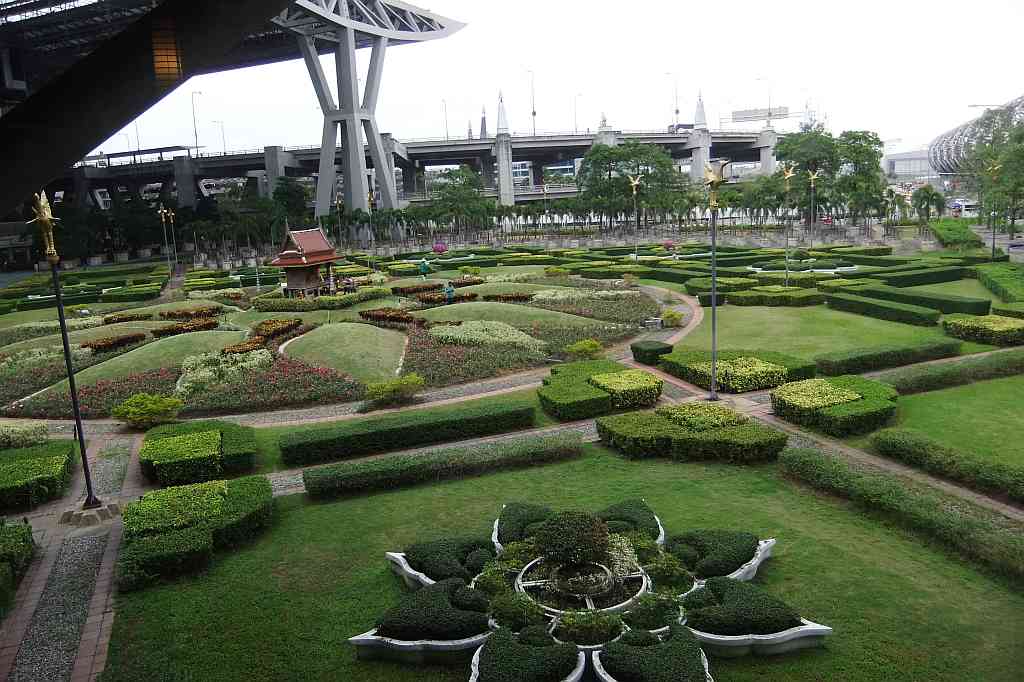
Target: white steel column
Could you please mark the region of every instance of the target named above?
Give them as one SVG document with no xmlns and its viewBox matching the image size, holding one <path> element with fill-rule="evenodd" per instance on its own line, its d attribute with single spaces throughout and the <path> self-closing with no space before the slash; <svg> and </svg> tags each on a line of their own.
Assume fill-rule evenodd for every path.
<svg viewBox="0 0 1024 682">
<path fill-rule="evenodd" d="M 380 88 L 384 60 L 389 38 L 377 36 L 374 40 L 364 93 L 363 106 L 363 122 L 365 134 L 375 170 L 378 187 L 380 191 L 383 208 L 392 209 L 398 208 L 397 192 L 394 181 L 393 160 L 388 158 L 388 151 L 379 132 L 375 118 L 376 109 Z"/>
<path fill-rule="evenodd" d="M 356 38 L 354 29 L 347 27 L 338 31 L 339 42 L 336 53 L 336 61 L 340 108 L 338 118 L 342 128 L 342 139 L 343 149 L 342 164 L 345 186 L 345 203 L 350 210 L 360 209 L 369 211 L 369 189 L 366 173 L 366 165 L 361 131 L 363 114 L 360 104 L 356 57 Z"/>
</svg>

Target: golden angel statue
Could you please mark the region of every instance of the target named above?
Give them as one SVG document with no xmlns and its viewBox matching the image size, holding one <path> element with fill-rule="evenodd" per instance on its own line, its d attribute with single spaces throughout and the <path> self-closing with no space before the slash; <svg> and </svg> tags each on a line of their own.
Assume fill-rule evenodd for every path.
<svg viewBox="0 0 1024 682">
<path fill-rule="evenodd" d="M 642 181 L 642 176 L 640 175 L 635 176 L 627 175 L 632 191 L 633 195 L 637 195 L 639 187 Z"/>
<path fill-rule="evenodd" d="M 35 217 L 28 224 L 39 223 L 40 230 L 47 260 L 52 263 L 56 263 L 59 259 L 55 246 L 53 232 L 55 225 L 59 220 L 53 216 L 51 208 L 45 190 L 34 195 L 32 210 Z"/>
<path fill-rule="evenodd" d="M 808 174 L 812 188 L 819 177 L 822 171 L 820 170 L 812 171 L 808 170 Z"/>
</svg>

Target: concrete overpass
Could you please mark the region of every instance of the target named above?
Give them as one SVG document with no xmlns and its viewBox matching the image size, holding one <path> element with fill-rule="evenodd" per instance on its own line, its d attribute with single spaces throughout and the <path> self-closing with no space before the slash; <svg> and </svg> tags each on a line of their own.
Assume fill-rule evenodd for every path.
<svg viewBox="0 0 1024 682">
<path fill-rule="evenodd" d="M 381 135 L 386 172 L 376 173 L 377 159 L 369 145 L 363 145 L 364 176 L 395 178 L 395 168 L 401 169 L 402 184 L 396 193 L 399 206 L 427 199 L 426 172 L 430 167 L 467 164 L 481 174 L 488 192 L 504 205 L 575 195 L 571 187 L 550 187 L 546 195 L 541 187 L 545 167 L 583 157 L 595 143 L 616 145 L 629 141 L 662 146 L 679 164 L 691 163 L 691 180 L 701 182 L 704 162 L 714 157 L 759 164 L 759 173 L 774 173 L 776 165 L 774 151 L 779 135 L 771 129 L 758 132 L 712 131 L 700 128 L 675 132 L 615 130 L 606 124 L 593 133 L 562 133 L 535 135 L 512 135 L 501 124 L 504 117 L 500 113 L 498 133 L 483 138 L 398 140 L 387 134 Z M 203 180 L 222 178 L 245 178 L 260 195 L 269 195 L 279 177 L 318 177 L 318 199 L 327 196 L 327 203 L 318 202 L 317 214 L 329 215 L 337 189 L 333 176 L 326 188 L 321 181 L 325 149 L 316 146 L 296 147 L 269 146 L 265 148 L 209 155 L 132 160 L 133 153 L 123 153 L 104 161 L 94 158 L 78 164 L 50 186 L 52 190 L 62 191 L 82 204 L 93 190 L 103 188 L 116 195 L 121 187 L 138 194 L 145 185 L 159 184 L 168 204 L 173 196 L 181 206 L 194 206 L 201 194 L 199 186 Z M 513 182 L 512 163 L 530 162 L 532 180 L 526 188 Z M 334 149 L 334 171 L 346 161 L 346 148 Z M 381 198 L 385 192 L 378 183 L 373 190 Z"/>
</svg>

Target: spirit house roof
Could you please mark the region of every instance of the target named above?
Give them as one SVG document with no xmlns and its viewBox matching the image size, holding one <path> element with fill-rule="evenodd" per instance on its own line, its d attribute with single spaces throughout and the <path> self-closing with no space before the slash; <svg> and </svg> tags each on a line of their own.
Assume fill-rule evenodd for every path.
<svg viewBox="0 0 1024 682">
<path fill-rule="evenodd" d="M 335 249 L 329 242 L 321 229 L 313 229 L 300 231 L 286 231 L 284 244 L 278 256 L 270 265 L 285 268 L 307 267 L 332 262 L 338 259 Z"/>
</svg>

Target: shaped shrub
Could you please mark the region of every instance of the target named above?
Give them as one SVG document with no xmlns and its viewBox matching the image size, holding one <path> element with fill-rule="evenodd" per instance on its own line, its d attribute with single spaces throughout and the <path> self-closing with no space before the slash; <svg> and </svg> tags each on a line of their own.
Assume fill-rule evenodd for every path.
<svg viewBox="0 0 1024 682">
<path fill-rule="evenodd" d="M 289 333 L 299 328 L 304 322 L 300 319 L 275 319 L 263 320 L 252 327 L 252 332 L 254 336 L 262 337 L 266 339 L 272 339 Z"/>
<path fill-rule="evenodd" d="M 1024 349 L 1013 349 L 986 356 L 966 357 L 944 363 L 903 368 L 882 374 L 878 379 L 896 388 L 901 395 L 906 395 L 967 384 L 983 380 L 1024 374 Z"/>
<path fill-rule="evenodd" d="M 814 375 L 814 365 L 798 358 L 768 351 L 721 351 L 718 355 L 718 388 L 724 392 L 739 393 L 774 387 L 799 378 L 807 378 Z M 704 351 L 676 351 L 662 357 L 659 366 L 667 373 L 704 388 L 710 388 L 711 378 L 711 353 Z"/>
<path fill-rule="evenodd" d="M 87 348 L 99 353 L 109 352 L 144 341 L 146 337 L 146 333 L 136 333 L 109 337 L 105 337 L 83 342 L 78 345 L 82 348 Z"/>
<path fill-rule="evenodd" d="M 25 423 L 0 424 L 0 451 L 13 448 L 24 448 L 42 444 L 49 440 L 49 431 L 45 423 L 27 422 Z M 0 452 L 0 462 L 5 455 Z"/>
<path fill-rule="evenodd" d="M 648 340 L 650 341 L 638 341 L 630 345 L 634 360 L 642 364 L 653 366 L 657 365 L 661 357 L 672 352 L 674 348 L 669 344 L 658 341 Z"/>
<path fill-rule="evenodd" d="M 31 526 L 27 523 L 8 523 L 0 520 L 0 616 L 5 615 L 7 610 L 13 603 L 18 584 L 24 575 L 35 553 L 35 543 L 33 538 Z"/>
<path fill-rule="evenodd" d="M 544 629 L 539 627 L 526 629 L 517 637 L 507 629 L 500 628 L 486 640 L 481 651 L 479 662 L 479 682 L 554 682 L 570 676 L 578 664 L 578 652 L 575 646 L 565 643 L 556 643 Z"/>
<path fill-rule="evenodd" d="M 789 384 L 773 391 L 771 398 L 774 412 L 787 421 L 819 429 L 831 435 L 842 436 L 875 430 L 890 420 L 895 413 L 897 392 L 886 384 L 856 376 L 851 375 Z"/>
<path fill-rule="evenodd" d="M 961 339 L 1000 346 L 1020 345 L 1024 344 L 1024 319 L 995 315 L 977 316 L 949 316 L 943 320 L 943 327 L 947 334 Z"/>
<path fill-rule="evenodd" d="M 754 634 L 774 634 L 802 625 L 798 612 L 781 600 L 772 596 L 753 584 L 720 577 L 708 579 L 703 587 L 684 598 L 687 626 L 695 630 L 719 635 L 736 636 Z"/>
<path fill-rule="evenodd" d="M 921 326 L 933 326 L 939 322 L 940 312 L 934 309 L 915 305 L 886 301 L 849 294 L 831 294 L 826 297 L 826 301 L 829 307 L 837 310 L 855 313 L 876 318 Z"/>
<path fill-rule="evenodd" d="M 466 566 L 468 556 L 480 550 L 488 551 L 488 559 L 493 558 L 491 542 L 487 539 L 475 538 L 446 538 L 438 540 L 414 544 L 405 549 L 406 561 L 416 570 L 422 572 L 435 581 L 439 581 L 451 578 L 461 578 L 468 582 L 478 571 L 470 571 Z"/>
<path fill-rule="evenodd" d="M 207 317 L 200 317 L 193 320 L 154 329 L 151 332 L 154 337 L 160 338 L 201 331 L 206 331 L 216 329 L 219 325 L 217 318 Z"/>
<path fill-rule="evenodd" d="M 534 534 L 546 520 L 554 514 L 553 510 L 547 506 L 528 503 L 513 502 L 505 505 L 499 517 L 498 538 L 501 543 L 507 543 L 524 540 Z"/>
<path fill-rule="evenodd" d="M 464 345 L 477 345 L 481 346 L 498 345 L 510 345 L 540 352 L 547 346 L 545 342 L 535 338 L 505 323 L 496 321 L 466 321 L 457 326 L 441 325 L 432 327 L 429 331 L 430 337 L 442 343 Z"/>
<path fill-rule="evenodd" d="M 892 301 L 935 309 L 943 313 L 962 313 L 974 315 L 986 315 L 990 312 L 991 300 L 985 299 L 960 296 L 949 294 L 904 289 L 893 286 L 876 285 L 859 287 L 855 292 L 859 296 Z"/>
<path fill-rule="evenodd" d="M 693 571 L 696 576 L 703 578 L 728 575 L 754 558 L 760 542 L 755 535 L 744 532 L 708 529 L 710 530 L 694 530 L 668 538 L 665 547 L 667 552 L 679 558 L 687 568 Z"/>
<path fill-rule="evenodd" d="M 558 638 L 563 641 L 585 646 L 602 644 L 611 641 L 620 635 L 623 630 L 623 620 L 618 614 L 590 610 L 578 611 L 570 611 L 563 613 L 558 619 L 554 634 Z"/>
<path fill-rule="evenodd" d="M 1007 263 L 978 265 L 975 269 L 978 281 L 990 291 L 1004 301 L 1011 303 L 1024 302 L 1024 265 Z"/>
<path fill-rule="evenodd" d="M 538 397 L 544 410 L 562 421 L 572 421 L 590 418 L 613 411 L 612 394 L 591 384 L 589 378 L 595 375 L 628 370 L 626 366 L 607 360 L 593 360 L 558 365 L 552 368 L 550 377 L 544 379 L 544 384 L 538 391 Z"/>
<path fill-rule="evenodd" d="M 640 533 L 653 540 L 659 537 L 661 530 L 657 519 L 653 511 L 643 499 L 635 498 L 614 504 L 597 513 L 598 517 L 606 522 L 610 530 L 615 526 L 614 533 Z"/>
<path fill-rule="evenodd" d="M 391 295 L 391 290 L 387 288 L 375 287 L 363 287 L 352 293 L 329 296 L 321 296 L 316 299 L 317 303 L 317 308 L 321 310 L 335 310 L 348 308 L 359 303 L 363 302 L 387 297 Z"/>
<path fill-rule="evenodd" d="M 222 311 L 222 307 L 218 305 L 214 306 L 204 306 L 193 308 L 179 309 L 159 312 L 159 318 L 167 320 L 191 320 L 199 318 L 208 318 L 218 316 Z"/>
<path fill-rule="evenodd" d="M 628 370 L 620 372 L 592 375 L 588 381 L 594 386 L 610 394 L 613 408 L 617 409 L 653 406 L 658 400 L 661 394 L 664 382 L 650 373 L 640 370 Z"/>
<path fill-rule="evenodd" d="M 147 393 L 137 393 L 115 407 L 111 411 L 111 416 L 124 422 L 135 428 L 149 428 L 156 425 L 166 423 L 174 420 L 185 404 L 177 398 L 154 395 Z"/>
<path fill-rule="evenodd" d="M 456 293 L 450 299 L 445 293 L 427 293 L 417 295 L 416 300 L 422 304 L 431 306 L 466 303 L 475 301 L 480 296 L 475 293 Z"/>
<path fill-rule="evenodd" d="M 792 307 L 817 305 L 824 302 L 824 295 L 814 289 L 791 286 L 773 285 L 755 287 L 749 290 L 729 293 L 726 298 L 729 304 L 740 306 L 787 306 Z"/>
<path fill-rule="evenodd" d="M 747 290 L 757 286 L 759 283 L 757 279 L 742 277 L 723 277 L 719 276 L 717 279 L 716 287 L 718 294 Z M 685 284 L 685 288 L 690 295 L 696 295 L 700 293 L 706 293 L 712 291 L 712 280 L 710 277 L 690 278 Z"/>
<path fill-rule="evenodd" d="M 704 682 L 708 679 L 703 663 L 702 651 L 699 642 L 686 626 L 675 624 L 670 627 L 669 636 L 664 642 L 646 638 L 643 633 L 629 633 L 620 640 L 607 645 L 600 654 L 600 661 L 605 671 L 617 680 L 628 680 L 632 682 Z"/>
<path fill-rule="evenodd" d="M 849 374 L 859 374 L 870 371 L 960 355 L 962 344 L 957 341 L 929 341 L 921 343 L 903 346 L 887 345 L 870 347 L 845 351 L 838 351 L 821 354 L 814 358 L 819 373 L 830 376 Z"/>
<path fill-rule="evenodd" d="M 139 454 L 140 461 L 147 461 L 160 485 L 172 486 L 216 479 L 221 473 L 220 458 L 221 454 L 221 435 L 219 431 L 211 430 L 144 442 Z"/>
<path fill-rule="evenodd" d="M 690 431 L 700 432 L 749 423 L 749 418 L 734 411 L 722 405 L 703 401 L 693 401 L 659 408 L 655 411 L 657 415 L 675 423 Z"/>
<path fill-rule="evenodd" d="M 1020 302 L 1016 303 L 993 303 L 991 311 L 993 315 L 997 315 L 1005 317 L 1011 317 L 1020 319 L 1024 319 L 1024 302 Z"/>
<path fill-rule="evenodd" d="M 605 522 L 596 516 L 583 512 L 567 511 L 558 513 L 546 520 L 537 532 L 536 543 L 539 552 L 547 559 L 560 564 L 574 565 L 601 561 L 605 558 L 608 548 L 608 528 Z"/>
<path fill-rule="evenodd" d="M 443 581 L 422 588 L 410 594 L 404 595 L 402 602 L 386 612 L 377 625 L 377 636 L 408 641 L 427 640 L 452 640 L 469 638 L 488 631 L 488 619 L 486 613 L 460 608 L 454 604 L 455 596 L 458 591 L 468 589 L 463 580 L 456 578 Z"/>
<path fill-rule="evenodd" d="M 0 451 L 0 509 L 26 509 L 63 495 L 69 483 L 73 458 L 78 452 L 76 444 L 69 440 L 59 440 L 32 447 L 12 449 Z"/>
<path fill-rule="evenodd" d="M 251 470 L 254 466 L 257 447 L 254 428 L 228 422 L 213 420 L 184 422 L 155 428 L 147 432 L 143 446 L 140 452 L 140 465 L 145 478 L 154 481 L 158 478 L 151 459 L 143 453 L 162 452 L 156 442 L 164 439 L 213 431 L 220 433 L 220 450 L 218 474 L 236 474 Z"/>
<path fill-rule="evenodd" d="M 490 612 L 493 619 L 502 627 L 518 632 L 532 625 L 539 625 L 544 623 L 544 611 L 537 603 L 524 594 L 507 591 L 499 594 L 494 597 L 490 604 Z"/>
</svg>

